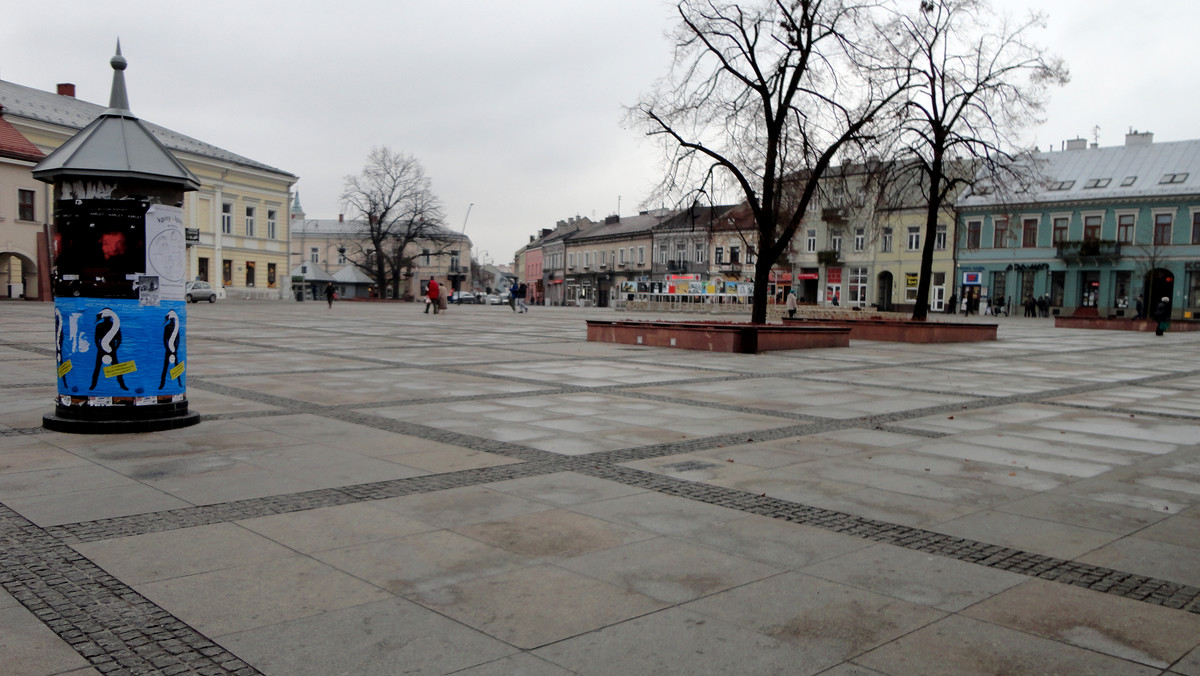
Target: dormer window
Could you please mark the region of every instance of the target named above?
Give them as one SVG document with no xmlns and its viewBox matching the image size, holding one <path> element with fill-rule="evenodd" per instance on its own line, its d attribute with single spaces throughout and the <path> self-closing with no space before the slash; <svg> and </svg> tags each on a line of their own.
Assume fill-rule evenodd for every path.
<svg viewBox="0 0 1200 676">
<path fill-rule="evenodd" d="M 1121 181 L 1120 187 L 1129 187 L 1133 185 L 1137 180 L 1137 176 L 1127 176 Z"/>
<path fill-rule="evenodd" d="M 1162 184 L 1177 184 L 1185 182 L 1190 174 L 1186 173 L 1168 173 L 1163 176 L 1159 183 Z"/>
<path fill-rule="evenodd" d="M 1047 188 L 1048 191 L 1065 191 L 1071 189 L 1076 181 L 1071 180 L 1069 181 L 1052 182 Z"/>
<path fill-rule="evenodd" d="M 1095 189 L 1108 187 L 1111 181 L 1110 177 L 1100 179 L 1090 179 L 1084 184 L 1084 189 Z"/>
</svg>

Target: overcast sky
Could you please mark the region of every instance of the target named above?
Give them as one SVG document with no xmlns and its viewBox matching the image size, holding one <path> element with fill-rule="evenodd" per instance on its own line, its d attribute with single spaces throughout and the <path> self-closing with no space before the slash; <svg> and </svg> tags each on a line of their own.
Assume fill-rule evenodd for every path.
<svg viewBox="0 0 1200 676">
<path fill-rule="evenodd" d="M 635 131 L 622 128 L 623 111 L 666 72 L 671 52 L 663 33 L 672 25 L 673 5 L 655 0 L 364 0 L 316 1 L 212 0 L 208 2 L 5 0 L 0 32 L 0 79 L 51 91 L 59 81 L 76 83 L 78 98 L 107 105 L 112 72 L 108 63 L 118 36 L 129 65 L 126 75 L 132 110 L 137 116 L 299 176 L 301 202 L 310 218 L 336 218 L 345 175 L 358 173 L 371 146 L 383 145 L 418 157 L 444 205 L 448 225 L 471 236 L 479 256 L 503 263 L 539 229 L 574 215 L 601 218 L 612 213 L 635 214 L 660 172 L 659 153 Z M 1074 136 L 1092 139 L 1097 126 L 1101 146 L 1119 145 L 1130 128 L 1154 132 L 1156 142 L 1200 138 L 1200 118 L 1196 114 L 1200 45 L 1188 32 L 1200 23 L 1200 4 L 1194 0 L 992 0 L 1007 12 L 1036 7 L 1048 15 L 1040 41 L 1069 62 L 1072 83 L 1053 92 L 1046 123 L 1026 136 L 1044 150 Z"/>
</svg>

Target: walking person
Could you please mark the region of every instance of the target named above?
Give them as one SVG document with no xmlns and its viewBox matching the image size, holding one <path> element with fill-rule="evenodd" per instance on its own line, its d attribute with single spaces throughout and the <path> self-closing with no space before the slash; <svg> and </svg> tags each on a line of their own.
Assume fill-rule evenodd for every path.
<svg viewBox="0 0 1200 676">
<path fill-rule="evenodd" d="M 428 314 L 431 305 L 433 308 L 433 313 L 438 315 L 439 309 L 439 286 L 434 277 L 432 275 L 428 281 L 426 297 L 427 301 L 425 313 Z"/>
<path fill-rule="evenodd" d="M 325 296 L 327 300 L 328 308 L 332 309 L 332 304 L 336 297 L 336 291 L 332 282 L 329 282 L 325 289 Z"/>
<path fill-rule="evenodd" d="M 528 312 L 528 307 L 525 302 L 525 299 L 529 289 L 525 283 L 521 283 L 518 288 L 517 297 L 517 303 L 521 312 Z"/>
<path fill-rule="evenodd" d="M 788 313 L 788 318 L 794 318 L 797 308 L 797 300 L 794 290 L 788 293 L 785 306 Z"/>
<path fill-rule="evenodd" d="M 515 313 L 516 311 L 517 295 L 519 291 L 519 284 L 515 280 L 509 290 L 509 301 L 510 307 Z"/>
<path fill-rule="evenodd" d="M 1157 322 L 1156 329 L 1156 336 L 1163 336 L 1165 332 L 1169 327 L 1169 322 L 1171 315 L 1171 305 L 1169 297 L 1162 297 L 1160 301 L 1156 306 L 1152 318 Z"/>
</svg>

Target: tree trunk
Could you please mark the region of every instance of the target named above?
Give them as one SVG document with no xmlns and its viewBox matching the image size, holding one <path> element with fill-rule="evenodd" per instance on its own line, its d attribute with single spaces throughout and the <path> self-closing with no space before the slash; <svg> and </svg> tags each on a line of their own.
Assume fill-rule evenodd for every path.
<svg viewBox="0 0 1200 676">
<path fill-rule="evenodd" d="M 923 321 L 927 319 L 929 310 L 929 293 L 931 286 L 932 269 L 939 211 L 942 201 L 938 198 L 941 188 L 943 167 L 942 154 L 936 151 L 929 176 L 929 187 L 925 226 L 916 302 L 913 311 L 912 320 Z"/>
</svg>

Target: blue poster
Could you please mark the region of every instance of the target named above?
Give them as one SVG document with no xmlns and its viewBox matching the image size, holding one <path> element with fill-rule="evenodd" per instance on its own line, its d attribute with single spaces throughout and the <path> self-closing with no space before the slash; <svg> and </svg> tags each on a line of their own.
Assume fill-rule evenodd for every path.
<svg viewBox="0 0 1200 676">
<path fill-rule="evenodd" d="M 58 297 L 55 301 L 55 343 L 58 391 L 64 404 L 91 405 L 147 405 L 185 400 L 186 350 L 186 301 L 157 300 L 157 304 L 147 304 L 145 300 L 77 297 Z"/>
</svg>

